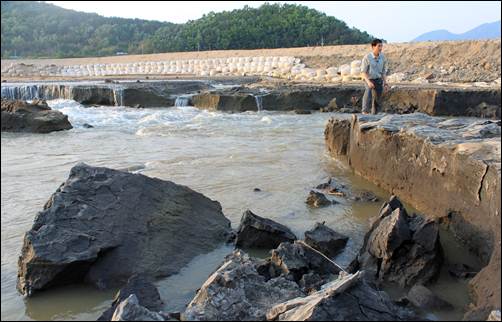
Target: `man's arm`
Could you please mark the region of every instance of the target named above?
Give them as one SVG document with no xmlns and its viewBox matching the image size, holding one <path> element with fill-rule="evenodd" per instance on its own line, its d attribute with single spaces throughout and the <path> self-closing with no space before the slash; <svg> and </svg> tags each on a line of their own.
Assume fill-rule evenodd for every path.
<svg viewBox="0 0 502 322">
<path fill-rule="evenodd" d="M 361 71 L 362 73 L 362 77 L 370 88 L 374 88 L 374 84 L 369 80 L 369 62 L 366 56 L 365 56 L 362 61 Z"/>
<path fill-rule="evenodd" d="M 382 76 L 384 89 L 386 90 L 388 89 L 387 76 L 388 71 L 387 68 L 387 60 L 385 57 L 383 65 L 383 69 Z"/>
</svg>

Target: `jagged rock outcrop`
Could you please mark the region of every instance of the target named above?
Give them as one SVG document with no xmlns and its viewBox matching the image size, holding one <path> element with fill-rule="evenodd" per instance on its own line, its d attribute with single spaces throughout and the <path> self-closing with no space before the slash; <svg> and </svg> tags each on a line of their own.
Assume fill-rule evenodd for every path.
<svg viewBox="0 0 502 322">
<path fill-rule="evenodd" d="M 273 249 L 283 242 L 293 242 L 296 238 L 289 228 L 283 225 L 266 218 L 261 217 L 253 213 L 249 210 L 246 210 L 241 218 L 241 221 L 238 229 L 235 243 L 236 247 L 253 248 L 264 248 Z"/>
<path fill-rule="evenodd" d="M 361 269 L 366 271 L 367 277 L 380 281 L 394 282 L 403 287 L 414 285 L 418 283 L 425 284 L 433 280 L 438 276 L 443 260 L 443 254 L 439 238 L 439 222 L 425 219 L 418 215 L 409 216 L 401 203 L 396 197 L 392 196 L 388 203 L 383 205 L 380 213 L 365 236 L 364 244 L 352 270 Z"/>
<path fill-rule="evenodd" d="M 323 286 L 323 289 L 306 297 L 296 298 L 286 302 L 278 304 L 268 311 L 267 316 L 267 320 L 272 321 L 276 320 L 281 321 L 388 321 L 410 320 L 416 319 L 413 313 L 394 304 L 385 292 L 378 291 L 369 285 L 362 277 L 362 273 L 358 272 L 354 274 L 340 274 L 339 278 Z"/>
<path fill-rule="evenodd" d="M 138 298 L 133 294 L 132 294 L 121 302 L 118 305 L 110 321 L 164 321 L 164 317 L 159 314 L 148 309 L 139 304 Z"/>
<path fill-rule="evenodd" d="M 134 275 L 128 280 L 126 285 L 119 290 L 115 296 L 110 308 L 105 311 L 96 321 L 110 321 L 118 305 L 122 302 L 126 300 L 132 295 L 136 296 L 139 305 L 149 310 L 156 312 L 161 310 L 163 302 L 157 289 L 147 277 L 139 275 Z"/>
<path fill-rule="evenodd" d="M 1 99 L 1 131 L 16 132 L 48 133 L 54 131 L 67 130 L 72 129 L 72 126 L 68 120 L 68 116 L 58 111 L 53 110 L 43 101 L 36 100 L 31 103 L 18 100 Z"/>
<path fill-rule="evenodd" d="M 220 204 L 184 186 L 155 178 L 79 163 L 71 169 L 69 177 L 55 192 L 35 219 L 32 229 L 26 233 L 21 255 L 18 264 L 18 290 L 23 294 L 30 296 L 37 291 L 58 285 L 85 281 L 100 287 L 122 286 L 133 274 L 144 274 L 149 277 L 168 276 L 177 272 L 195 256 L 209 251 L 227 240 L 230 230 L 230 222 L 222 213 Z"/>
<path fill-rule="evenodd" d="M 259 262 L 241 251 L 237 250 L 225 258 L 223 264 L 208 279 L 202 286 L 194 298 L 188 305 L 182 316 L 182 320 L 240 321 L 247 320 L 265 320 L 266 313 L 274 305 L 304 295 L 296 283 L 281 276 L 268 279 L 259 273 L 257 269 Z"/>
</svg>

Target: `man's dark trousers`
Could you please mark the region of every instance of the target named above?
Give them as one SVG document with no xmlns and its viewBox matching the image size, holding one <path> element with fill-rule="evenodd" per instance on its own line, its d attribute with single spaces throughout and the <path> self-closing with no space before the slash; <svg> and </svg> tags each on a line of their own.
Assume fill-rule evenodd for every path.
<svg viewBox="0 0 502 322">
<path fill-rule="evenodd" d="M 375 87 L 374 89 L 369 88 L 368 84 L 365 82 L 365 90 L 363 98 L 362 107 L 362 112 L 369 113 L 370 109 L 372 114 L 377 114 L 378 110 L 381 106 L 381 98 L 383 91 L 383 80 L 380 78 L 376 79 L 369 79 Z"/>
</svg>

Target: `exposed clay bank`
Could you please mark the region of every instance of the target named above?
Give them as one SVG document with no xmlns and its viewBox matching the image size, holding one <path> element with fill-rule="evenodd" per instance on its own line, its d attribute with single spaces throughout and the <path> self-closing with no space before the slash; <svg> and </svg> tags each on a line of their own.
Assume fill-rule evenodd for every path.
<svg viewBox="0 0 502 322">
<path fill-rule="evenodd" d="M 406 115 L 390 115 L 362 116 L 354 115 L 350 118 L 333 118 L 329 120 L 325 132 L 326 145 L 332 156 L 345 156 L 355 172 L 405 200 L 422 212 L 443 222 L 480 257 L 486 266 L 470 283 L 473 293 L 476 306 L 467 313 L 467 318 L 486 317 L 491 309 L 496 308 L 500 305 L 500 266 L 501 187 L 500 180 L 501 171 L 500 158 L 501 152 L 500 121 L 485 121 L 477 119 L 449 119 L 418 114 Z"/>
</svg>

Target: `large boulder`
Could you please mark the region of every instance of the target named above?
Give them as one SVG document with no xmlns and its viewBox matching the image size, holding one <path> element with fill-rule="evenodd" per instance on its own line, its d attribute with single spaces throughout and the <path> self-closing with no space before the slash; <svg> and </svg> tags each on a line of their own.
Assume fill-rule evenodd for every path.
<svg viewBox="0 0 502 322">
<path fill-rule="evenodd" d="M 37 291 L 57 285 L 85 281 L 102 288 L 121 286 L 134 274 L 144 274 L 150 277 L 163 277 L 176 273 L 195 256 L 212 250 L 227 239 L 230 229 L 230 222 L 223 214 L 220 204 L 187 187 L 147 176 L 79 163 L 71 169 L 69 177 L 55 192 L 35 219 L 32 229 L 26 233 L 19 263 L 17 288 L 21 293 L 29 296 Z"/>
<path fill-rule="evenodd" d="M 133 294 L 119 304 L 116 309 L 112 316 L 111 321 L 164 321 L 164 317 L 158 313 L 151 311 L 139 304 L 138 298 Z"/>
<path fill-rule="evenodd" d="M 384 292 L 376 290 L 363 279 L 360 271 L 354 274 L 340 274 L 339 278 L 323 286 L 321 290 L 306 297 L 298 298 L 282 303 L 276 305 L 267 312 L 267 319 L 271 321 L 273 320 L 286 321 L 384 321 L 407 320 L 415 318 L 412 312 L 399 307 L 391 301 L 388 295 Z"/>
<path fill-rule="evenodd" d="M 67 130 L 72 128 L 67 116 L 60 112 L 53 110 L 47 105 L 45 101 L 35 101 L 31 104 L 26 102 L 26 101 L 2 99 L 1 102 L 1 131 L 18 132 L 48 133 L 54 131 Z"/>
<path fill-rule="evenodd" d="M 261 217 L 253 213 L 249 210 L 246 210 L 241 218 L 241 222 L 237 232 L 236 243 L 235 241 L 237 247 L 251 248 L 264 248 L 273 249 L 283 242 L 293 242 L 297 237 L 292 233 L 290 229 L 283 225 L 266 218 Z"/>
<path fill-rule="evenodd" d="M 296 283 L 281 276 L 269 279 L 258 272 L 257 268 L 260 263 L 238 249 L 226 257 L 223 264 L 208 279 L 202 286 L 183 314 L 182 320 L 236 321 L 253 320 L 265 320 L 267 311 L 274 305 L 304 295 Z"/>
<path fill-rule="evenodd" d="M 138 304 L 148 309 L 156 312 L 162 309 L 162 301 L 159 293 L 157 289 L 147 277 L 139 275 L 133 275 L 128 281 L 126 285 L 117 292 L 110 308 L 104 312 L 96 321 L 110 321 L 118 305 L 122 302 L 128 299 L 130 295 L 135 295 L 138 301 Z"/>
<path fill-rule="evenodd" d="M 329 257 L 332 258 L 342 250 L 345 246 L 348 240 L 348 237 L 341 234 L 328 227 L 322 223 L 316 223 L 315 227 L 310 230 L 305 232 L 305 243 Z"/>
<path fill-rule="evenodd" d="M 351 271 L 359 268 L 367 271 L 369 277 L 374 278 L 379 281 L 385 281 L 394 282 L 403 287 L 413 285 L 417 283 L 426 284 L 438 276 L 443 260 L 443 254 L 439 239 L 439 224 L 435 221 L 416 215 L 410 217 L 397 197 L 392 196 L 389 202 L 384 204 L 378 217 L 372 225 L 365 238 L 363 247 L 355 263 L 351 267 Z"/>
</svg>

